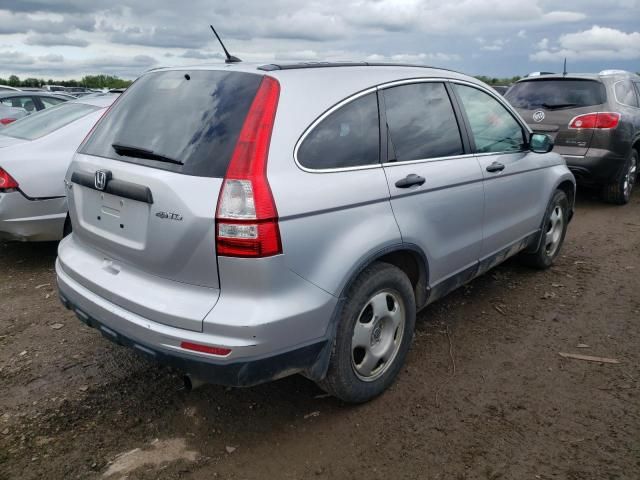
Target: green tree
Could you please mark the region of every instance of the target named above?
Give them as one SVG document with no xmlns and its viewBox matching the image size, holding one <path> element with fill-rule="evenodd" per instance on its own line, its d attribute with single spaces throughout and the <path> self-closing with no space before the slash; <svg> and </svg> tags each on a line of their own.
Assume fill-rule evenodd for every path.
<svg viewBox="0 0 640 480">
<path fill-rule="evenodd" d="M 10 86 L 15 87 L 19 87 L 20 85 L 20 81 L 19 77 L 15 75 L 11 75 L 8 80 L 9 87 Z"/>
</svg>

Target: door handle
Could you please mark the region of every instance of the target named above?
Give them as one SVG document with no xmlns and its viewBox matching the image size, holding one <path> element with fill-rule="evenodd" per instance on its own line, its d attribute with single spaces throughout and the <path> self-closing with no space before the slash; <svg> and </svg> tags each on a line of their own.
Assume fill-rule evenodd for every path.
<svg viewBox="0 0 640 480">
<path fill-rule="evenodd" d="M 396 182 L 395 185 L 398 188 L 408 188 L 415 185 L 421 185 L 425 183 L 425 178 L 421 176 L 414 174 L 409 174 L 404 178 Z"/>
<path fill-rule="evenodd" d="M 499 172 L 505 169 L 505 165 L 499 162 L 495 161 L 485 168 L 487 172 Z"/>
</svg>

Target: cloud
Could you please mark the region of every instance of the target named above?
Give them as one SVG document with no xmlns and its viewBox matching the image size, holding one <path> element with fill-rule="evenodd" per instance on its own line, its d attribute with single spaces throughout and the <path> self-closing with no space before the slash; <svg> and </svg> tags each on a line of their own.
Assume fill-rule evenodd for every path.
<svg viewBox="0 0 640 480">
<path fill-rule="evenodd" d="M 64 61 L 64 57 L 62 55 L 56 54 L 49 54 L 42 56 L 38 57 L 38 60 L 43 62 L 47 62 L 60 63 Z"/>
<path fill-rule="evenodd" d="M 132 78 L 158 64 L 175 65 L 222 61 L 222 51 L 207 25 L 213 23 L 231 52 L 246 61 L 303 60 L 362 60 L 373 57 L 386 61 L 403 61 L 433 64 L 478 74 L 511 75 L 541 68 L 535 62 L 557 58 L 565 54 L 582 56 L 586 68 L 596 68 L 588 63 L 613 58 L 619 68 L 637 69 L 633 32 L 637 32 L 639 0 L 564 0 L 560 3 L 550 0 L 272 0 L 266 2 L 258 0 L 192 0 L 180 2 L 173 0 L 111 0 L 105 3 L 82 0 L 0 0 L 0 51 L 18 53 L 23 56 L 9 55 L 0 65 L 0 76 L 24 72 L 41 72 L 45 76 L 57 75 L 68 78 L 84 72 L 118 74 Z M 571 43 L 571 35 L 588 32 L 596 21 L 600 27 L 623 33 L 622 44 L 591 45 L 588 49 Z M 64 60 L 59 62 L 40 60 L 52 53 L 64 53 Z M 520 50 L 525 42 L 531 43 L 531 58 Z M 547 44 L 535 44 L 546 37 Z"/>
<path fill-rule="evenodd" d="M 18 66 L 30 65 L 36 62 L 35 61 L 34 58 L 25 54 L 21 52 L 13 51 L 2 51 L 0 54 L 0 64 L 10 64 Z"/>
<path fill-rule="evenodd" d="M 28 45 L 53 46 L 65 46 L 86 47 L 90 44 L 88 41 L 83 39 L 70 37 L 66 35 L 50 34 L 37 34 L 29 36 L 25 39 L 24 43 Z"/>
<path fill-rule="evenodd" d="M 440 61 L 438 62 L 447 61 L 456 61 L 462 58 L 456 54 L 450 54 L 439 52 L 433 53 L 421 53 L 417 54 L 405 53 L 389 55 L 373 54 L 366 57 L 366 60 L 372 62 L 389 62 L 415 64 L 426 64 L 427 62 Z"/>
<path fill-rule="evenodd" d="M 224 60 L 225 56 L 218 52 L 209 52 L 197 50 L 186 50 L 183 54 L 179 56 L 183 58 L 200 59 L 204 60 L 209 59 L 213 59 Z M 170 54 L 165 54 L 165 56 L 173 56 Z"/>
<path fill-rule="evenodd" d="M 95 20 L 92 15 L 80 14 L 63 15 L 53 14 L 29 14 L 0 9 L 0 34 L 16 34 L 32 32 L 54 34 L 61 34 L 70 32 L 76 30 L 80 30 L 88 32 L 94 31 L 95 25 Z"/>
<path fill-rule="evenodd" d="M 545 50 L 549 48 L 549 42 L 548 38 L 544 38 L 538 42 L 536 46 L 537 46 L 538 49 Z"/>
<path fill-rule="evenodd" d="M 574 60 L 628 60 L 640 58 L 640 32 L 627 33 L 613 28 L 596 26 L 588 30 L 561 35 L 558 40 L 558 48 L 550 48 L 546 38 L 538 44 L 539 51 L 530 55 L 530 59 L 537 62 L 556 61 L 566 58 Z"/>
<path fill-rule="evenodd" d="M 588 17 L 583 13 L 567 11 L 553 11 L 543 15 L 542 19 L 547 23 L 557 23 L 576 22 L 582 20 Z"/>
</svg>

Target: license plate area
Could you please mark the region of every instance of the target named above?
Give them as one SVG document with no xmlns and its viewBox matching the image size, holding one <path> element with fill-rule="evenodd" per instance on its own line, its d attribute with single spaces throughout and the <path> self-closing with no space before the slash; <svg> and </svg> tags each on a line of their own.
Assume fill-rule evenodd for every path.
<svg viewBox="0 0 640 480">
<path fill-rule="evenodd" d="M 118 196 L 84 187 L 76 188 L 75 200 L 81 207 L 81 213 L 82 226 L 96 235 L 103 237 L 113 242 L 138 250 L 144 249 L 147 238 L 148 223 L 150 204 L 138 201 L 124 198 Z"/>
</svg>

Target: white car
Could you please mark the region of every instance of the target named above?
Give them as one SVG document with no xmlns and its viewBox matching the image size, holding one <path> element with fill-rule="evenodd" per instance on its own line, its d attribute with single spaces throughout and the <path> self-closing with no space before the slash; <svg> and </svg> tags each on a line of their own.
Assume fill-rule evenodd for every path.
<svg viewBox="0 0 640 480">
<path fill-rule="evenodd" d="M 28 113 L 25 109 L 21 108 L 5 106 L 6 105 L 0 105 L 0 129 L 14 122 L 15 121 L 28 115 Z"/>
<path fill-rule="evenodd" d="M 0 240 L 37 241 L 58 241 L 70 230 L 64 184 L 65 174 L 76 150 L 96 122 L 119 95 L 106 94 L 85 99 L 67 102 L 31 115 L 0 129 Z"/>
</svg>

